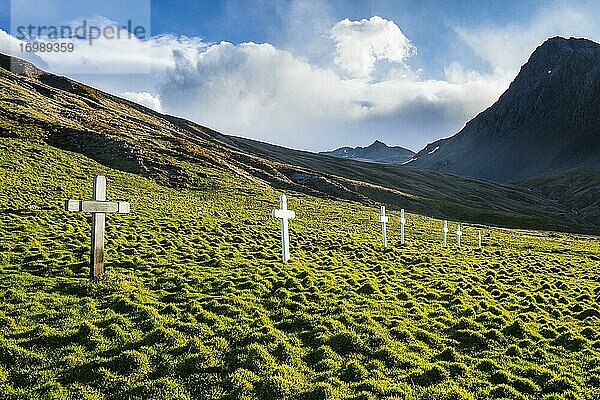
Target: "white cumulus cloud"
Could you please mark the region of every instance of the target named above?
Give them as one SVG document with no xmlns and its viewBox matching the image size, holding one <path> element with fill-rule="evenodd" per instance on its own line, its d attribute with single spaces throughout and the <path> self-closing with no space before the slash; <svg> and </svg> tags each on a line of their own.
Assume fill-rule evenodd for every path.
<svg viewBox="0 0 600 400">
<path fill-rule="evenodd" d="M 427 141 L 449 133 L 451 129 L 458 129 L 465 121 L 465 116 L 471 117 L 497 98 L 508 82 L 487 81 L 485 76 L 460 70 L 461 78 L 454 82 L 443 80 L 419 80 L 417 75 L 393 78 L 377 82 L 360 79 L 349 79 L 330 68 L 317 66 L 304 59 L 269 44 L 244 43 L 239 45 L 224 42 L 186 54 L 174 52 L 175 66 L 166 70 L 163 79 L 157 89 L 164 108 L 223 131 L 289 146 L 317 150 L 349 143 L 363 143 L 380 138 L 392 143 L 402 137 L 404 143 L 416 143 L 416 149 Z"/>
<path fill-rule="evenodd" d="M 360 117 L 361 106 L 356 103 L 355 97 L 333 71 L 317 67 L 269 44 L 244 43 L 239 45 L 223 42 L 192 54 L 174 53 L 175 67 L 168 69 L 158 87 L 163 106 L 168 110 L 177 110 L 178 114 L 204 123 L 212 127 L 232 133 L 303 147 L 309 142 L 313 148 L 317 136 L 341 121 Z"/>
<path fill-rule="evenodd" d="M 359 21 L 353 21 L 345 19 L 335 24 L 331 30 L 330 34 L 335 43 L 336 50 L 334 62 L 351 77 L 355 78 L 370 79 L 375 70 L 376 61 L 383 60 L 404 65 L 406 60 L 415 53 L 416 49 L 395 23 L 377 16 L 373 16 L 369 19 L 363 19 Z"/>
</svg>

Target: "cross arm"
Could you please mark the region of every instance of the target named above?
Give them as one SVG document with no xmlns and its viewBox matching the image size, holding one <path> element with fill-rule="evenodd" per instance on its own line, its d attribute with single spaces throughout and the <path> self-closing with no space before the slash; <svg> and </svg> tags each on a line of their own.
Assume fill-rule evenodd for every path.
<svg viewBox="0 0 600 400">
<path fill-rule="evenodd" d="M 295 212 L 292 210 L 280 209 L 273 210 L 272 217 L 280 219 L 294 219 L 295 217 Z"/>
<path fill-rule="evenodd" d="M 109 213 L 128 214 L 130 211 L 130 203 L 126 202 L 91 201 L 73 200 L 67 200 L 65 203 L 66 210 L 69 211 L 80 212 L 103 213 Z"/>
</svg>

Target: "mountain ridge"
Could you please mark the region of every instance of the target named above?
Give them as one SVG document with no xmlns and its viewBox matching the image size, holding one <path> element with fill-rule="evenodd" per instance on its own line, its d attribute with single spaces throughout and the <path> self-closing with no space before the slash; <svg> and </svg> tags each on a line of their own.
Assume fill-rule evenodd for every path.
<svg viewBox="0 0 600 400">
<path fill-rule="evenodd" d="M 319 154 L 335 157 L 352 159 L 360 161 L 373 162 L 386 164 L 391 163 L 403 163 L 411 159 L 416 153 L 411 150 L 398 146 L 389 146 L 379 140 L 375 140 L 371 145 L 364 147 L 358 146 L 353 148 L 346 146 L 330 151 L 319 152 Z"/>
</svg>

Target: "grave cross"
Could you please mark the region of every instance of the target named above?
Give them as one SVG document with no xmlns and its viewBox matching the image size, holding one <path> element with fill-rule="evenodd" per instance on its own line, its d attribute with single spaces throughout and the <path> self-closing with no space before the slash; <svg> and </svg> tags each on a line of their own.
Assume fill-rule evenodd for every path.
<svg viewBox="0 0 600 400">
<path fill-rule="evenodd" d="M 404 245 L 405 239 L 405 224 L 406 222 L 404 209 L 401 209 L 401 216 L 400 220 L 401 226 L 401 245 Z"/>
<path fill-rule="evenodd" d="M 386 211 L 385 206 L 381 206 L 381 215 L 379 219 L 380 223 L 381 223 L 382 233 L 383 247 L 386 248 L 387 246 L 387 237 L 386 226 L 388 222 L 388 218 L 386 215 Z"/>
<path fill-rule="evenodd" d="M 449 230 L 448 229 L 448 225 L 446 220 L 444 220 L 443 223 L 443 247 L 447 247 L 447 234 Z"/>
<path fill-rule="evenodd" d="M 478 230 L 478 248 L 481 249 L 482 247 L 482 241 L 481 230 Z"/>
<path fill-rule="evenodd" d="M 95 176 L 93 182 L 93 196 L 92 201 L 74 200 L 66 200 L 66 211 L 87 212 L 92 213 L 91 244 L 90 271 L 91 278 L 94 278 L 104 273 L 104 234 L 106 213 L 111 213 L 126 214 L 130 212 L 130 204 L 127 202 L 110 202 L 106 201 L 106 177 L 102 176 Z"/>
<path fill-rule="evenodd" d="M 458 224 L 456 233 L 457 237 L 457 245 L 459 249 L 461 246 L 461 239 L 462 233 L 460 224 Z"/>
<path fill-rule="evenodd" d="M 288 261 L 290 257 L 289 250 L 289 238 L 288 221 L 295 218 L 295 212 L 287 209 L 287 199 L 284 193 L 280 197 L 280 209 L 275 209 L 272 213 L 272 217 L 280 219 L 281 223 L 281 230 L 282 252 L 282 257 L 284 264 Z"/>
</svg>

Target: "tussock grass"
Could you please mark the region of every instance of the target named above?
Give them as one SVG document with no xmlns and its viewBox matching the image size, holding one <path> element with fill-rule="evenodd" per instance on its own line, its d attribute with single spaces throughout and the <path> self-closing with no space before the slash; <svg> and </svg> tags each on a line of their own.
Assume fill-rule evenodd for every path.
<svg viewBox="0 0 600 400">
<path fill-rule="evenodd" d="M 2 139 L 0 147 L 0 392 L 7 398 L 162 399 L 352 399 L 597 398 L 600 394 L 600 280 L 598 276 L 600 245 L 595 237 L 544 232 L 463 226 L 463 248 L 441 248 L 441 221 L 408 214 L 407 245 L 399 247 L 399 213 L 390 211 L 390 249 L 381 249 L 377 210 L 352 202 L 336 201 L 289 193 L 289 205 L 298 215 L 291 225 L 292 261 L 284 266 L 280 262 L 278 225 L 269 212 L 278 205 L 277 192 L 230 174 L 205 169 L 206 177 L 196 190 L 176 190 L 133 174 L 108 169 L 80 155 L 16 139 Z M 129 199 L 133 214 L 107 217 L 107 274 L 95 282 L 88 281 L 89 216 L 62 211 L 64 199 L 91 197 L 91 175 L 104 173 L 109 178 L 108 199 Z M 477 229 L 483 229 L 484 249 L 476 249 Z"/>
</svg>

